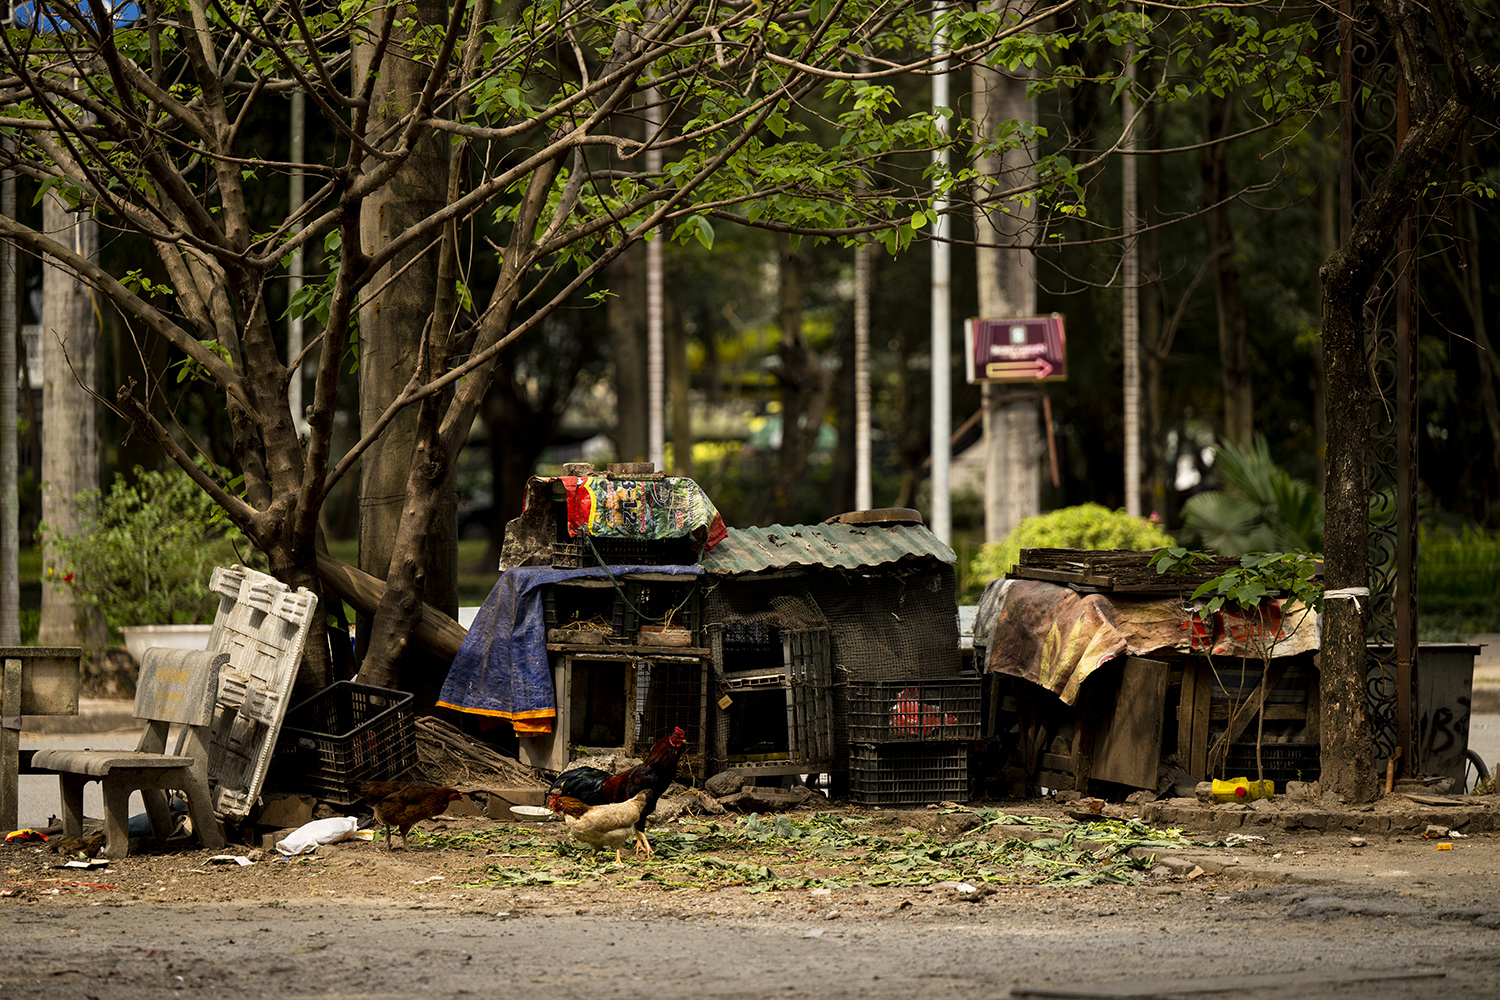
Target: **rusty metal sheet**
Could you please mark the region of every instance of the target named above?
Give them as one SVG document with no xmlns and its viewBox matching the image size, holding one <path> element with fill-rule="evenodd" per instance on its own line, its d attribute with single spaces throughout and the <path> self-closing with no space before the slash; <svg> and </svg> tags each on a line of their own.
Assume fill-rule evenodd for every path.
<svg viewBox="0 0 1500 1000">
<path fill-rule="evenodd" d="M 803 566 L 848 569 L 882 566 L 907 560 L 934 560 L 951 564 L 957 561 L 953 550 L 924 526 L 820 524 L 728 529 L 728 536 L 700 559 L 705 573 L 728 576 Z"/>
</svg>

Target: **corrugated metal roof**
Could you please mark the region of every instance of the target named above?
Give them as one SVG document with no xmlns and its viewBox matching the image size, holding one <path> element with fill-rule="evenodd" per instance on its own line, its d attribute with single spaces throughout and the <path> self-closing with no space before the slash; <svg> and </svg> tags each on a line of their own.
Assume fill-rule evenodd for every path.
<svg viewBox="0 0 1500 1000">
<path fill-rule="evenodd" d="M 934 559 L 946 563 L 956 562 L 953 549 L 942 542 L 924 525 L 852 525 L 827 523 L 814 525 L 775 525 L 740 529 L 729 528 L 727 537 L 700 559 L 705 572 L 716 575 L 734 575 L 800 566 L 854 569 L 885 565 L 906 560 Z"/>
</svg>

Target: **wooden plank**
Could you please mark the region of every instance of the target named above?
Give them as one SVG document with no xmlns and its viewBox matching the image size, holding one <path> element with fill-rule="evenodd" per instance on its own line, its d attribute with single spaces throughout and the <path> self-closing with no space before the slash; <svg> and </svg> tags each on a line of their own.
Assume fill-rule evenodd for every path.
<svg viewBox="0 0 1500 1000">
<path fill-rule="evenodd" d="M 547 643 L 546 651 L 569 654 L 580 659 L 644 659 L 681 662 L 709 658 L 713 651 L 708 647 L 684 647 L 627 645 L 561 644 Z"/>
<path fill-rule="evenodd" d="M 1088 794 L 1090 780 L 1093 776 L 1093 761 L 1097 731 L 1092 721 L 1098 717 L 1099 691 L 1090 689 L 1089 684 L 1084 684 L 1080 691 L 1076 717 L 1074 747 L 1074 789 L 1083 794 Z"/>
<path fill-rule="evenodd" d="M 1108 587 L 1111 581 L 1108 576 L 1089 573 L 1032 567 L 1018 567 L 1010 574 L 1013 578 L 1038 580 L 1043 582 L 1072 583 Z"/>
<path fill-rule="evenodd" d="M 1286 704 L 1266 704 L 1264 709 L 1266 721 L 1296 721 L 1300 722 L 1306 720 L 1307 710 L 1305 705 Z M 1230 717 L 1230 707 L 1223 702 L 1212 705 L 1210 717 L 1216 721 L 1224 720 Z"/>
<path fill-rule="evenodd" d="M 1177 752 L 1179 763 L 1197 779 L 1198 775 L 1190 768 L 1193 752 L 1193 727 L 1198 681 L 1198 672 L 1196 662 L 1187 662 L 1183 665 L 1177 710 L 1178 741 Z"/>
<path fill-rule="evenodd" d="M 6 833 L 16 829 L 18 821 L 18 788 L 20 719 L 23 661 L 19 658 L 5 658 L 3 662 L 3 674 L 0 678 L 0 728 L 0 827 Z"/>
<path fill-rule="evenodd" d="M 797 636 L 796 632 L 783 633 L 783 669 L 787 678 L 786 701 L 786 723 L 789 749 L 792 756 L 800 755 L 802 740 L 798 724 L 796 699 L 794 693 L 797 687 L 796 678 L 797 668 L 793 648 Z"/>
<path fill-rule="evenodd" d="M 1161 751 L 1167 682 L 1171 669 L 1168 663 L 1137 657 L 1127 657 L 1119 675 L 1118 689 L 1113 699 L 1104 709 L 1094 742 L 1091 777 L 1098 779 L 1152 790 L 1156 788 Z"/>
<path fill-rule="evenodd" d="M 1195 661 L 1196 682 L 1193 702 L 1190 709 L 1191 747 L 1188 768 L 1195 780 L 1205 780 L 1208 776 L 1207 757 L 1212 686 L 1212 675 L 1210 665 L 1203 661 Z"/>
</svg>

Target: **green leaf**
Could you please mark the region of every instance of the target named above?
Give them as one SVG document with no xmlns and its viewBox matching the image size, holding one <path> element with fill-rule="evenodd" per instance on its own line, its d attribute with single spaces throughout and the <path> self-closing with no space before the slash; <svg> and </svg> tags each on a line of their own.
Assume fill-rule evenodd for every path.
<svg viewBox="0 0 1500 1000">
<path fill-rule="evenodd" d="M 715 236 L 714 228 L 707 218 L 701 215 L 697 215 L 692 218 L 695 225 L 695 235 L 701 245 L 706 249 L 712 250 Z"/>
</svg>

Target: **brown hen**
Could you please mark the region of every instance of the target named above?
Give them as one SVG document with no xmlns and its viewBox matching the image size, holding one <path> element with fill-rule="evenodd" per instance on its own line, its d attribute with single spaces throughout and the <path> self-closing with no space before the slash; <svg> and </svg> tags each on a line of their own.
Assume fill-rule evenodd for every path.
<svg viewBox="0 0 1500 1000">
<path fill-rule="evenodd" d="M 391 781 L 360 782 L 354 789 L 374 811 L 375 818 L 385 826 L 385 840 L 388 851 L 392 849 L 391 826 L 396 827 L 400 834 L 404 850 L 408 847 L 407 839 L 409 829 L 417 823 L 441 815 L 446 809 L 449 803 L 462 797 L 463 793 L 453 787 L 416 784 Z"/>
</svg>

